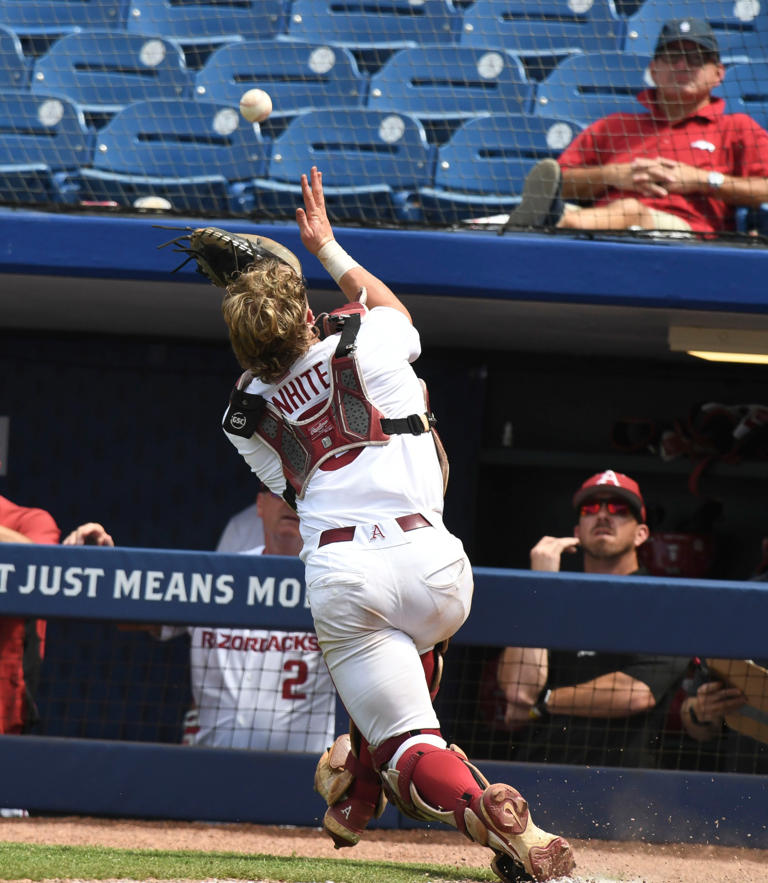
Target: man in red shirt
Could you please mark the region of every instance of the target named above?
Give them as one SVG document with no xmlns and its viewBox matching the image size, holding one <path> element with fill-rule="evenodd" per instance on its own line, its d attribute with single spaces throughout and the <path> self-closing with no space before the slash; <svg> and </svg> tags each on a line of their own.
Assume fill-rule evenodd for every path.
<svg viewBox="0 0 768 883">
<path fill-rule="evenodd" d="M 0 734 L 20 734 L 34 721 L 35 708 L 32 696 L 44 650 L 45 624 L 43 620 L 27 619 L 19 617 L 0 617 Z M 20 506 L 0 495 L 0 543 L 33 543 L 58 544 L 60 531 L 50 513 L 40 509 Z"/>
<path fill-rule="evenodd" d="M 734 228 L 734 206 L 758 206 L 768 200 L 768 133 L 746 114 L 725 114 L 725 101 L 710 94 L 726 76 L 715 35 L 706 21 L 694 18 L 670 20 L 663 25 L 649 69 L 656 87 L 642 91 L 637 98 L 646 111 L 614 113 L 588 126 L 565 150 L 558 160 L 542 160 L 528 175 L 521 204 L 510 215 L 506 228 L 549 226 L 590 230 L 645 229 L 711 233 Z M 585 208 L 563 203 L 563 199 L 591 204 Z"/>
</svg>

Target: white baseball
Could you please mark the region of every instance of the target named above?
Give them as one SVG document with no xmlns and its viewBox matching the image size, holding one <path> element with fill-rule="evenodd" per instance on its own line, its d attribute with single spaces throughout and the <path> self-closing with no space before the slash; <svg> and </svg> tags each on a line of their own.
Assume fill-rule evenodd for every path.
<svg viewBox="0 0 768 883">
<path fill-rule="evenodd" d="M 272 101 L 270 95 L 261 89 L 253 88 L 244 93 L 240 100 L 239 108 L 241 113 L 246 120 L 250 122 L 260 122 L 266 119 L 272 111 Z"/>
</svg>

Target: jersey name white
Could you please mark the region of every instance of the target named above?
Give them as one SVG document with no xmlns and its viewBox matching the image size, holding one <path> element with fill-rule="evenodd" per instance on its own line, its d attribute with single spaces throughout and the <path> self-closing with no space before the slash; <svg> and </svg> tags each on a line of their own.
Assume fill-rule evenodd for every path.
<svg viewBox="0 0 768 883">
<path fill-rule="evenodd" d="M 370 522 L 373 506 L 376 518 L 381 520 L 415 512 L 442 514 L 443 502 L 442 477 L 431 432 L 420 435 L 394 435 L 386 445 L 365 447 L 352 461 L 337 469 L 325 464 L 312 477 L 303 500 L 296 501 L 303 537 L 306 544 L 320 531 L 330 528 Z M 376 307 L 367 314 L 357 335 L 357 356 L 370 400 L 387 417 L 397 418 L 424 412 L 424 400 L 421 385 L 411 365 L 420 354 L 419 334 L 401 313 L 391 308 Z M 292 419 L 299 419 L 328 400 L 327 364 L 339 340 L 336 334 L 313 345 L 307 353 L 296 361 L 288 375 L 279 384 L 269 385 L 255 379 L 247 388 L 248 393 L 262 395 Z M 287 485 L 279 458 L 257 435 L 248 439 L 228 434 L 230 439 L 262 481 L 274 492 L 281 494 Z"/>
</svg>

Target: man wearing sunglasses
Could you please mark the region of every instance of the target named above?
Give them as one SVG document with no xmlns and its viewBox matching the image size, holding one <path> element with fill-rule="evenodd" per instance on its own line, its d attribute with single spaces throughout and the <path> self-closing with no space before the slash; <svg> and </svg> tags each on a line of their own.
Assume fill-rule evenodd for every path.
<svg viewBox="0 0 768 883">
<path fill-rule="evenodd" d="M 587 649 L 568 651 L 509 647 L 502 650 L 497 669 L 497 682 L 506 699 L 505 724 L 513 731 L 513 760 L 623 766 L 656 766 L 662 732 L 669 705 L 686 670 L 687 658 L 617 653 L 593 652 Z M 638 549 L 649 536 L 645 505 L 639 486 L 632 478 L 609 469 L 588 478 L 572 497 L 578 520 L 572 537 L 543 537 L 530 552 L 531 568 L 538 571 L 560 571 L 561 555 L 582 551 L 584 572 L 627 578 L 643 572 L 638 561 Z"/>
<path fill-rule="evenodd" d="M 648 71 L 655 87 L 640 92 L 636 98 L 643 107 L 636 112 L 618 112 L 593 122 L 573 140 L 558 159 L 541 160 L 528 175 L 521 204 L 510 214 L 506 228 L 547 227 L 594 230 L 629 229 L 711 233 L 734 229 L 734 206 L 757 206 L 768 200 L 768 133 L 745 113 L 726 113 L 725 102 L 711 94 L 726 75 L 715 34 L 705 20 L 691 18 L 671 20 L 663 24 Z"/>
</svg>

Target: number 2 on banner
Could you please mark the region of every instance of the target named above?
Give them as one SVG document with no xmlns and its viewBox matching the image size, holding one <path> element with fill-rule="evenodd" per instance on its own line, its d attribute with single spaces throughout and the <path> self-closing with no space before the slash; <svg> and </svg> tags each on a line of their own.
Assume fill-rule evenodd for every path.
<svg viewBox="0 0 768 883">
<path fill-rule="evenodd" d="M 289 660 L 284 663 L 283 670 L 287 672 L 295 670 L 297 674 L 293 677 L 287 678 L 283 681 L 282 690 L 282 699 L 299 700 L 306 698 L 306 693 L 302 692 L 296 692 L 294 689 L 307 682 L 308 676 L 308 667 L 306 662 L 302 660 Z"/>
</svg>

